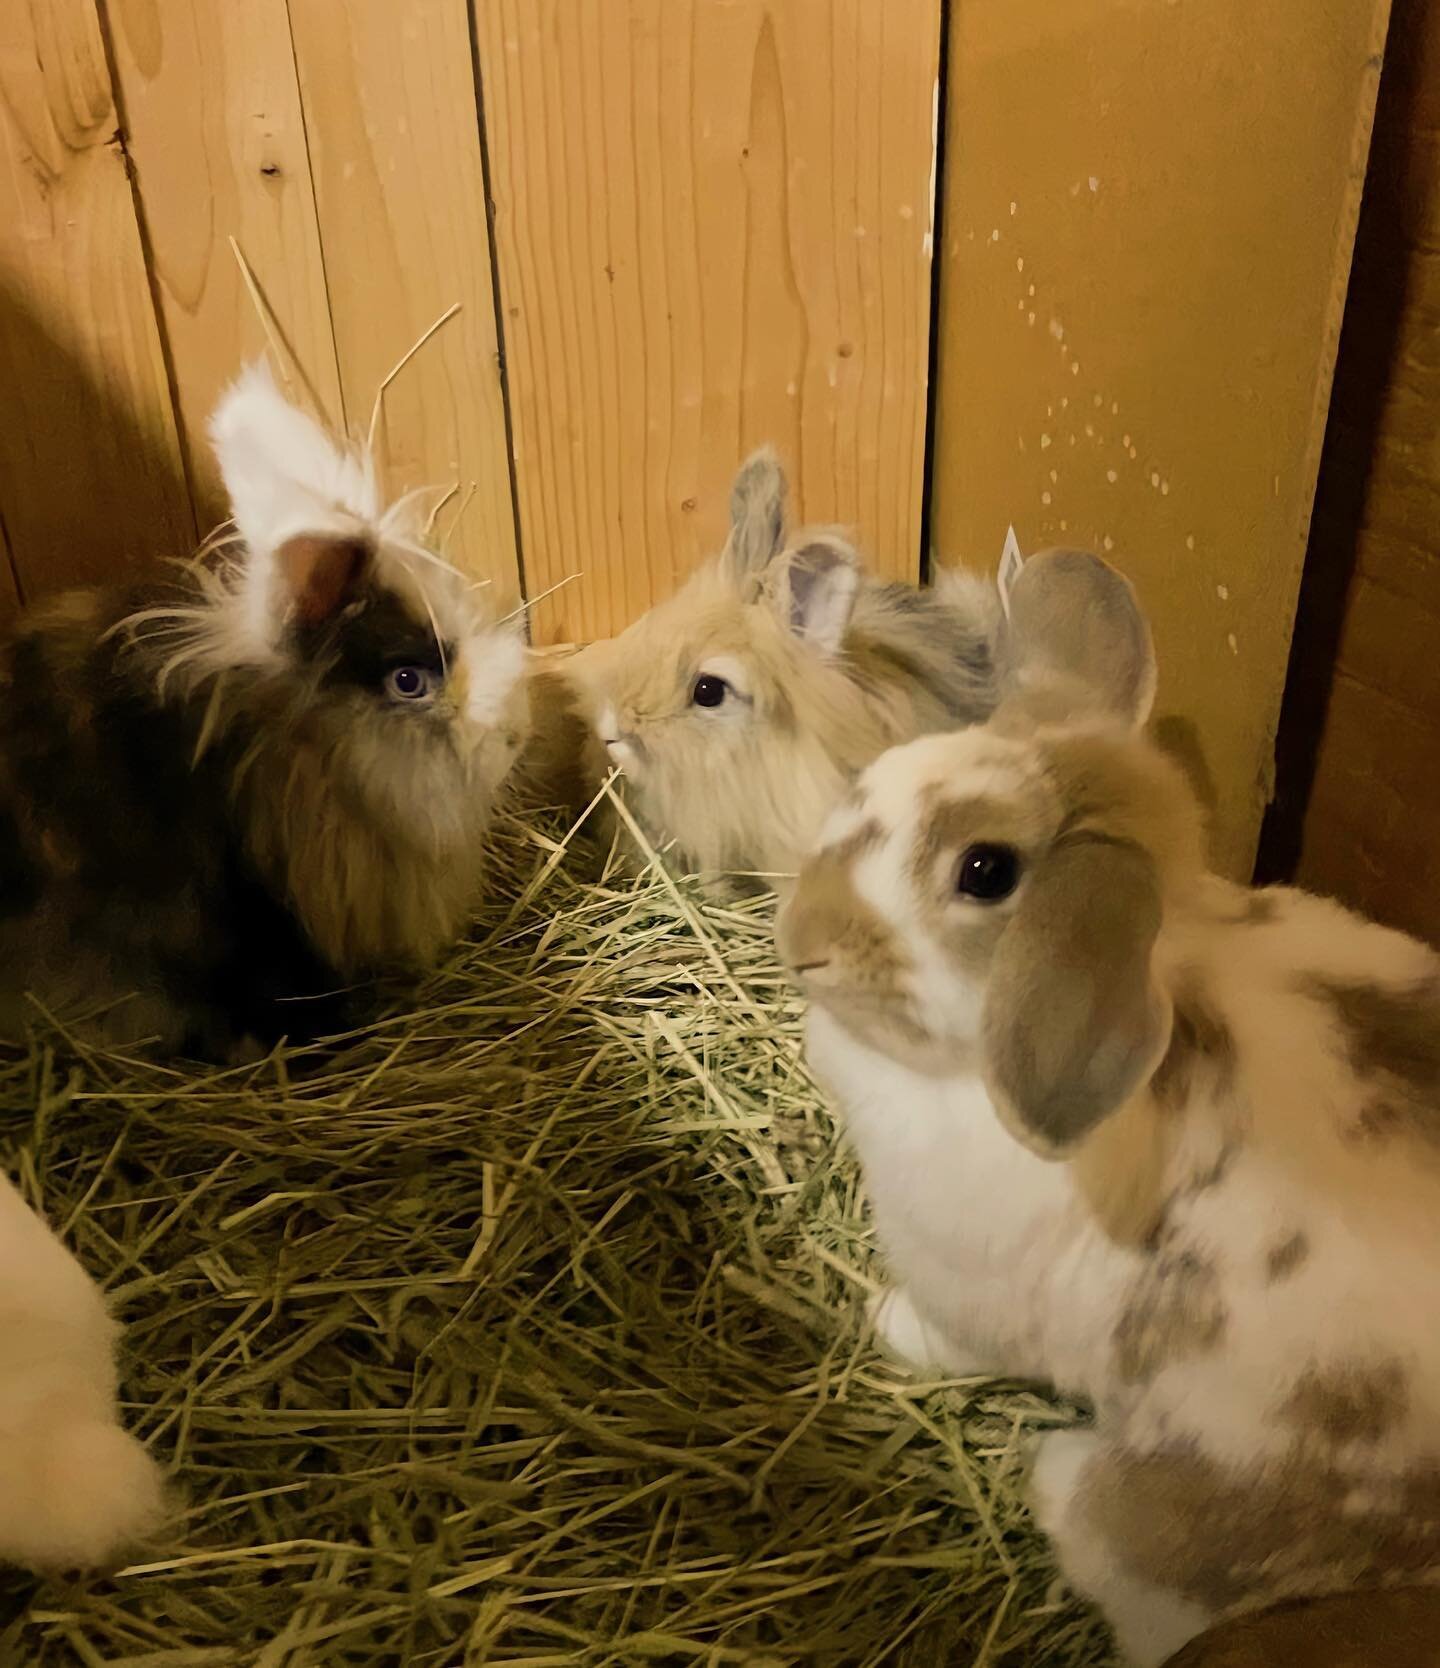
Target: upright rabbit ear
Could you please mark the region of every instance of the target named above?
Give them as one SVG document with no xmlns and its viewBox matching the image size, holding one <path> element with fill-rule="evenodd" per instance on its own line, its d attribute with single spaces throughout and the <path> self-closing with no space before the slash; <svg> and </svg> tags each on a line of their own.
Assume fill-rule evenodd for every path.
<svg viewBox="0 0 1440 1668">
<path fill-rule="evenodd" d="M 301 533 L 354 532 L 358 523 L 371 524 L 379 517 L 378 489 L 370 457 L 338 446 L 312 417 L 284 399 L 264 363 L 249 367 L 224 394 L 211 419 L 210 435 L 237 527 L 252 555 L 269 556 L 287 539 Z"/>
<path fill-rule="evenodd" d="M 1055 549 L 1038 553 L 1027 561 L 1010 590 L 1008 616 L 1001 630 L 997 658 L 1002 699 L 1055 696 L 1064 701 L 1068 710 L 1089 709 L 1139 728 L 1149 716 L 1156 689 L 1155 655 L 1149 628 L 1130 581 L 1096 555 L 1079 550 Z"/>
<path fill-rule="evenodd" d="M 247 369 L 222 398 L 210 422 L 211 439 L 229 497 L 236 526 L 244 541 L 249 593 L 256 602 L 256 623 L 265 631 L 291 616 L 313 626 L 329 618 L 349 599 L 368 559 L 381 506 L 370 457 L 338 447 L 317 422 L 283 397 L 263 363 Z"/>
<path fill-rule="evenodd" d="M 1001 936 L 988 984 L 983 1020 L 984 1076 L 1001 1120 L 1018 1140 L 1047 1157 L 1063 1154 L 1148 1080 L 1168 1040 L 1169 1007 L 1151 973 L 1151 955 L 1161 919 L 1160 882 L 1154 862 L 1137 844 L 1095 832 L 1079 831 L 1061 837 L 1026 878 L 1016 912 Z"/>
<path fill-rule="evenodd" d="M 856 550 L 839 534 L 811 534 L 783 556 L 772 595 L 789 631 L 824 655 L 836 654 L 842 646 L 859 587 L 859 559 Z"/>
<path fill-rule="evenodd" d="M 743 464 L 732 485 L 730 504 L 731 526 L 723 557 L 737 581 L 760 573 L 784 545 L 787 482 L 775 451 L 767 446 L 756 450 Z"/>
</svg>

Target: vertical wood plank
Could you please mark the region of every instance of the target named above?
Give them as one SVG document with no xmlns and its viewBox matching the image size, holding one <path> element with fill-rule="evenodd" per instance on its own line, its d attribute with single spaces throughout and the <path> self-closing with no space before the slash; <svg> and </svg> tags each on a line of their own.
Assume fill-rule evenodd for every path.
<svg viewBox="0 0 1440 1668">
<path fill-rule="evenodd" d="M 1363 176 L 1388 7 L 1386 0 L 1213 0 L 1205 6 L 1150 5 L 1134 0 L 1075 0 L 1063 7 L 956 5 L 952 13 L 935 467 L 935 548 L 990 567 L 1012 521 L 1026 549 L 1065 540 L 1107 550 L 1137 581 L 1153 618 L 1161 664 L 1160 710 L 1180 740 L 1203 754 L 1216 788 L 1216 858 L 1236 874 L 1248 873 L 1273 771 L 1273 744 Z"/>
<path fill-rule="evenodd" d="M 6 533 L 2 513 L 0 513 L 0 630 L 8 625 L 20 608 L 21 602 L 13 556 Z"/>
<path fill-rule="evenodd" d="M 73 583 L 118 579 L 160 558 L 187 554 L 195 534 L 182 474 L 168 384 L 102 40 L 92 0 L 15 0 L 0 8 L 0 383 L 7 407 L 0 431 L 0 508 L 9 555 L 26 598 Z"/>
<path fill-rule="evenodd" d="M 352 422 L 366 424 L 381 379 L 431 324 L 456 301 L 462 310 L 416 355 L 386 394 L 380 439 L 392 489 L 458 482 L 460 495 L 446 516 L 453 526 L 448 554 L 469 572 L 495 582 L 499 594 L 517 593 L 519 580 L 474 76 L 466 0 L 361 0 L 295 0 L 291 14 L 342 383 Z"/>
<path fill-rule="evenodd" d="M 584 575 L 538 609 L 540 640 L 584 640 L 614 632 L 675 585 L 723 537 L 729 479 L 743 454 L 762 440 L 777 443 L 791 471 L 800 516 L 855 526 L 875 565 L 892 576 L 918 573 L 929 329 L 934 107 L 939 45 L 939 0 L 485 0 L 476 11 L 491 164 L 522 535 L 531 594 L 577 572 Z"/>
<path fill-rule="evenodd" d="M 224 497 L 207 443 L 205 425 L 218 395 L 245 362 L 264 354 L 267 338 L 230 249 L 229 237 L 237 239 L 329 421 L 344 421 L 286 0 L 244 0 L 238 4 L 201 0 L 107 0 L 116 72 L 150 247 L 156 289 L 174 365 L 181 428 L 202 529 L 226 515 Z"/>
<path fill-rule="evenodd" d="M 1435 855 L 1440 843 L 1440 557 L 1434 533 L 1440 520 L 1440 164 L 1440 10 L 1423 0 L 1396 0 L 1305 579 L 1282 734 L 1298 752 L 1280 760 L 1288 775 L 1313 769 L 1307 803 L 1280 806 L 1304 824 L 1296 830 L 1299 881 L 1440 945 L 1440 888 L 1436 884 Z"/>
</svg>

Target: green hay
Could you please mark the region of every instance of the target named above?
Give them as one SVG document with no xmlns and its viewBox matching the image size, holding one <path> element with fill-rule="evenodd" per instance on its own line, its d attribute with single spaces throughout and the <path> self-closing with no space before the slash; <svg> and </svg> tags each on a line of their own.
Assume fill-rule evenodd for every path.
<svg viewBox="0 0 1440 1668">
<path fill-rule="evenodd" d="M 199 1073 L 39 1044 L 0 1079 L 11 1173 L 110 1291 L 125 1322 L 126 1420 L 174 1470 L 183 1499 L 168 1536 L 113 1578 L 0 1587 L 0 1663 L 120 1668 L 326 1668 L 342 1664 L 1011 1664 L 1096 1668 L 1110 1660 L 1102 1628 L 1064 1591 L 1019 1499 L 1028 1439 L 1074 1413 L 1014 1385 L 916 1385 L 871 1348 L 862 1307 L 877 1278 L 860 1179 L 798 1057 L 800 1006 L 773 957 L 768 899 L 722 902 L 653 866 L 638 879 L 590 878 L 544 833 L 502 828 L 494 901 L 465 945 L 422 993 L 318 1067 L 277 1058 L 238 1071 Z"/>
</svg>

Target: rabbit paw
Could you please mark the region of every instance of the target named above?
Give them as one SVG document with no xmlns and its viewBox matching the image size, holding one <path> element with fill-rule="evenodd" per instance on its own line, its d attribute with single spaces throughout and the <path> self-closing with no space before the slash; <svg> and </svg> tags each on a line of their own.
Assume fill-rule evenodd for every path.
<svg viewBox="0 0 1440 1668">
<path fill-rule="evenodd" d="M 140 1443 L 116 1425 L 96 1419 L 83 1419 L 17 1436 L 0 1447 L 0 1558 L 42 1573 L 103 1567 L 158 1528 L 165 1508 L 160 1470 Z"/>
<path fill-rule="evenodd" d="M 888 1287 L 873 1296 L 867 1304 L 867 1313 L 877 1341 L 886 1350 L 904 1364 L 915 1370 L 940 1372 L 953 1377 L 997 1377 L 996 1366 L 968 1353 L 921 1316 L 904 1288 Z"/>
</svg>

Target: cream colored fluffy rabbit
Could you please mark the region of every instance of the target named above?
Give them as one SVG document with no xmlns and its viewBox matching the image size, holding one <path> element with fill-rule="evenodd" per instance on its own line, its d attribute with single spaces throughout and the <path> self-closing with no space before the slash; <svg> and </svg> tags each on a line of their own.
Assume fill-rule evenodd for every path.
<svg viewBox="0 0 1440 1668">
<path fill-rule="evenodd" d="M 810 996 L 809 1059 L 840 1104 L 862 1162 L 893 1284 L 876 1309 L 877 1328 L 897 1353 L 935 1370 L 1041 1378 L 1094 1401 L 1095 1428 L 1046 1437 L 1033 1475 L 1033 1505 L 1073 1583 L 1103 1606 L 1131 1663 L 1151 1666 L 1217 1620 L 1290 1596 L 1440 1578 L 1440 964 L 1426 946 L 1289 888 L 1252 892 L 1206 873 L 1196 806 L 1180 773 L 1140 733 L 1154 679 L 1143 631 L 1111 636 L 1093 600 L 1115 601 L 1117 578 L 1095 559 L 1054 553 L 1031 560 L 1012 592 L 1012 623 L 1053 652 L 1014 666 L 1009 701 L 986 726 L 897 748 L 873 763 L 805 866 L 780 924 L 781 949 Z M 1071 673 L 1061 721 L 1045 692 L 1057 666 Z M 1087 668 L 1095 716 L 1074 716 Z"/>
<path fill-rule="evenodd" d="M 162 1510 L 160 1472 L 143 1447 L 120 1427 L 116 1407 L 115 1328 L 97 1287 L 52 1231 L 30 1209 L 7 1177 L 0 1173 L 0 1333 L 5 1342 L 0 1364 L 0 1559 L 44 1572 L 101 1565 L 113 1560 L 158 1525 Z"/>
<path fill-rule="evenodd" d="M 789 874 L 858 770 L 888 746 L 919 734 L 979 721 L 993 707 L 992 639 L 1000 608 L 993 584 L 950 572 L 925 590 L 866 577 L 854 547 L 834 530 L 785 531 L 785 479 L 772 452 L 764 449 L 743 465 L 732 491 L 732 528 L 724 552 L 697 572 L 676 596 L 653 608 L 613 642 L 594 645 L 566 664 L 565 672 L 585 693 L 595 737 L 588 768 L 597 781 L 611 762 L 623 770 L 625 799 L 653 840 L 674 842 L 683 858 L 699 870 Z"/>
</svg>

